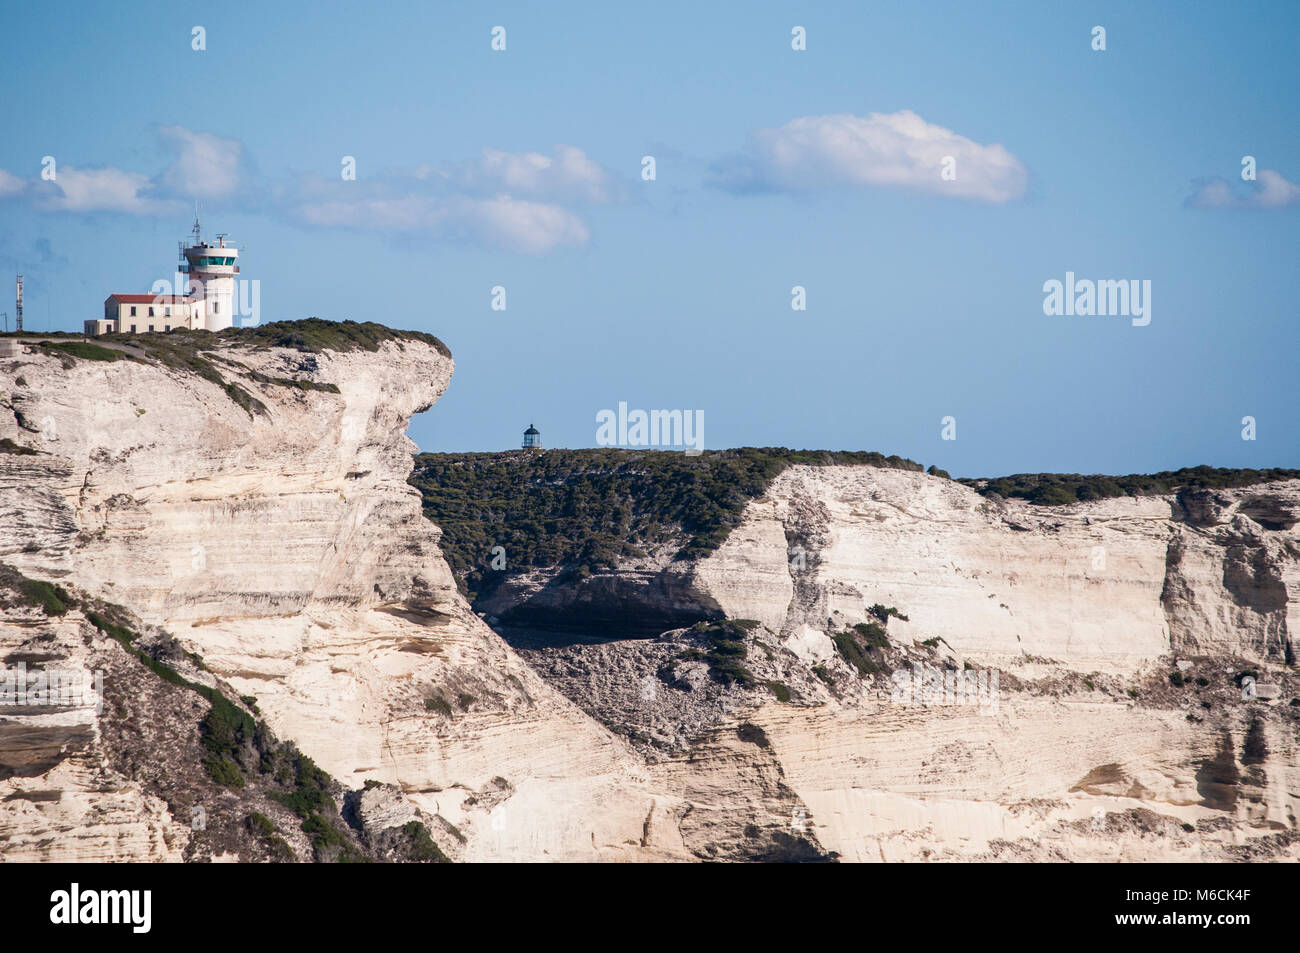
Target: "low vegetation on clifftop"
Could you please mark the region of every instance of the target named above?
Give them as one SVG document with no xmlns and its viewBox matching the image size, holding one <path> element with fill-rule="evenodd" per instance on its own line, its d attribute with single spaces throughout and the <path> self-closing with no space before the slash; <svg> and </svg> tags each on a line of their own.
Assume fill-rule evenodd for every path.
<svg viewBox="0 0 1300 953">
<path fill-rule="evenodd" d="M 921 472 L 921 465 L 899 457 L 866 452 L 793 451 L 774 447 L 707 451 L 696 457 L 659 450 L 599 449 L 417 454 L 411 481 L 422 493 L 425 514 L 443 530 L 442 549 L 463 591 L 474 601 L 510 576 L 536 569 L 562 568 L 575 583 L 601 570 L 634 564 L 649 553 L 672 547 L 678 560 L 691 561 L 713 553 L 740 521 L 746 504 L 764 494 L 775 478 L 790 465 L 863 465 Z M 1145 475 L 1018 474 L 999 478 L 958 480 L 989 498 L 1014 498 L 1045 506 L 1125 496 L 1169 494 L 1187 488 L 1237 487 L 1300 477 L 1300 469 L 1225 469 L 1200 466 Z M 931 466 L 929 474 L 949 479 L 945 472 Z M 506 564 L 491 565 L 495 551 Z"/>
<path fill-rule="evenodd" d="M 558 566 L 570 566 L 579 577 L 643 555 L 650 547 L 677 546 L 677 559 L 692 560 L 714 551 L 740 521 L 746 503 L 763 494 L 774 479 L 789 465 L 865 465 L 920 471 L 921 465 L 899 457 L 866 452 L 793 451 L 774 447 L 708 451 L 696 456 L 649 450 L 599 449 L 417 455 L 411 481 L 423 494 L 425 513 L 443 530 L 442 550 L 464 590 L 478 594 L 489 574 L 492 547 L 504 546 L 510 572 Z"/>
<path fill-rule="evenodd" d="M 376 351 L 380 344 L 390 340 L 400 346 L 407 341 L 416 341 L 430 345 L 446 357 L 451 357 L 450 349 L 434 335 L 419 331 L 395 329 L 375 322 L 335 321 L 312 317 L 303 319 L 273 322 L 240 328 L 228 328 L 218 332 L 194 331 L 179 328 L 168 331 L 110 334 L 101 335 L 95 340 L 123 344 L 162 339 L 173 339 L 199 350 L 211 350 L 220 344 L 256 347 L 285 347 L 308 353 L 321 353 L 327 350 L 342 352 L 357 350 Z M 118 358 L 103 355 L 108 349 L 85 340 L 84 333 L 63 331 L 21 332 L 0 332 L 0 338 L 30 339 L 35 338 L 56 342 L 59 349 L 86 359 L 113 360 Z"/>
<path fill-rule="evenodd" d="M 228 376 L 241 376 L 256 384 L 338 393 L 338 386 L 305 378 L 277 378 L 258 373 L 228 356 L 231 348 L 257 349 L 287 348 L 308 356 L 330 351 L 344 353 L 361 350 L 375 353 L 384 342 L 394 342 L 399 348 L 412 341 L 428 344 L 449 360 L 452 353 L 440 339 L 425 332 L 396 330 L 374 322 L 332 321 L 310 318 L 302 320 L 277 322 L 245 328 L 230 328 L 216 333 L 178 329 L 165 332 L 106 334 L 92 342 L 60 333 L 33 345 L 60 360 L 66 370 L 80 361 L 111 362 L 126 360 L 160 365 L 192 374 L 219 386 L 232 401 L 252 416 L 267 413 L 267 407 L 248 388 Z"/>
<path fill-rule="evenodd" d="M 1276 468 L 1257 469 L 1216 468 L 1202 465 L 1146 475 L 1136 474 L 1121 476 L 1039 473 L 1035 474 L 1018 474 L 997 478 L 959 480 L 983 495 L 1024 499 L 1035 505 L 1058 505 L 1125 496 L 1141 496 L 1170 494 L 1184 488 L 1233 488 L 1274 481 L 1300 478 L 1300 470 Z"/>
</svg>

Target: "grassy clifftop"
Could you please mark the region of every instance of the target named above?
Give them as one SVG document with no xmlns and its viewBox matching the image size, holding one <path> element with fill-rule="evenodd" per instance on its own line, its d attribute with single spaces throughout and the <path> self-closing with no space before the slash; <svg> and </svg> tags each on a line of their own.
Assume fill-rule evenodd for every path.
<svg viewBox="0 0 1300 953">
<path fill-rule="evenodd" d="M 1041 473 L 1037 474 L 1016 474 L 1004 477 L 984 479 L 964 479 L 960 481 L 984 495 L 1024 499 L 1036 505 L 1058 505 L 1124 496 L 1167 495 L 1183 488 L 1225 488 L 1246 486 L 1273 481 L 1300 478 L 1300 470 L 1278 468 L 1252 469 L 1215 468 L 1203 465 L 1152 474 L 1133 474 L 1122 476 Z"/>
<path fill-rule="evenodd" d="M 231 328 L 215 333 L 182 329 L 138 334 L 107 334 L 90 341 L 70 337 L 39 341 L 36 346 L 60 359 L 67 368 L 79 361 L 113 362 L 123 360 L 160 364 L 188 372 L 219 385 L 233 401 L 251 415 L 265 413 L 267 407 L 244 386 L 227 378 L 232 371 L 259 384 L 338 393 L 336 385 L 317 382 L 309 378 L 276 378 L 265 376 L 218 352 L 231 346 L 250 349 L 287 348 L 312 356 L 324 352 L 377 351 L 382 343 L 392 341 L 400 347 L 406 342 L 417 341 L 431 346 L 448 359 L 451 351 L 437 337 L 423 332 L 397 330 L 372 322 L 337 322 L 311 318 L 305 320 L 277 322 L 245 328 Z"/>
<path fill-rule="evenodd" d="M 361 349 L 375 352 L 384 341 L 394 341 L 400 346 L 404 341 L 418 341 L 431 345 L 446 357 L 451 357 L 450 351 L 440 339 L 424 332 L 394 329 L 374 322 L 333 321 L 316 318 L 274 322 L 244 328 L 230 328 L 219 332 L 191 331 L 185 329 L 131 334 L 127 333 L 101 335 L 97 340 L 122 344 L 138 344 L 152 340 L 167 339 L 175 346 L 188 346 L 198 350 L 210 350 L 219 343 L 255 347 L 287 347 L 307 353 L 320 353 L 326 350 L 343 352 Z M 81 343 L 85 336 L 82 332 L 56 331 L 0 332 L 0 338 L 47 339 L 59 342 L 59 349 L 75 355 L 80 348 L 67 346 L 62 342 Z M 93 344 L 89 353 L 95 353 Z"/>
<path fill-rule="evenodd" d="M 564 565 L 581 576 L 623 560 L 634 560 L 652 546 L 675 545 L 678 559 L 695 559 L 716 549 L 739 521 L 746 502 L 763 494 L 780 471 L 793 464 L 868 465 L 920 471 L 920 465 L 902 458 L 862 452 L 797 451 L 775 448 L 745 448 L 705 452 L 695 458 L 673 452 L 615 449 L 554 450 L 418 455 L 411 482 L 422 491 L 425 513 L 444 530 L 442 549 L 459 581 L 470 594 L 478 593 L 488 570 L 493 546 L 504 546 L 509 572 Z"/>
<path fill-rule="evenodd" d="M 376 351 L 382 343 L 392 341 L 400 346 L 406 341 L 417 341 L 431 346 L 450 359 L 452 353 L 443 342 L 434 335 L 416 331 L 393 329 L 375 322 L 331 321 L 313 318 L 303 320 L 275 322 L 247 328 L 227 329 L 216 333 L 215 337 L 223 343 L 234 343 L 242 346 L 291 348 L 307 353 L 319 353 L 326 350 L 341 352 L 357 350 Z"/>
</svg>

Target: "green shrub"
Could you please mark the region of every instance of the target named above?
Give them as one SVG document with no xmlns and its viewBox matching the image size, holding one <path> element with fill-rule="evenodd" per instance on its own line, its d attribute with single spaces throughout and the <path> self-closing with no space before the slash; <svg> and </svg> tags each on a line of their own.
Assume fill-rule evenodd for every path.
<svg viewBox="0 0 1300 953">
<path fill-rule="evenodd" d="M 859 640 L 853 631 L 843 631 L 832 636 L 832 641 L 839 655 L 863 676 L 872 675 L 881 671 L 880 667 L 869 655 L 865 647 Z"/>
<path fill-rule="evenodd" d="M 101 632 L 113 638 L 129 649 L 133 649 L 132 643 L 136 634 L 129 629 L 108 619 L 93 610 L 85 613 L 87 619 Z"/>
<path fill-rule="evenodd" d="M 790 702 L 792 695 L 791 690 L 785 684 L 778 682 L 768 682 L 767 686 L 779 702 L 786 703 Z"/>
<path fill-rule="evenodd" d="M 233 788 L 243 788 L 245 784 L 245 779 L 242 772 L 237 764 L 230 760 L 216 755 L 207 755 L 203 760 L 203 765 L 210 778 L 218 784 Z"/>
<path fill-rule="evenodd" d="M 21 593 L 26 603 L 41 610 L 47 617 L 64 616 L 73 600 L 65 590 L 55 584 L 35 579 L 25 578 L 21 583 Z"/>
<path fill-rule="evenodd" d="M 337 849 L 336 861 L 342 863 L 365 862 L 366 858 L 356 849 L 344 834 L 328 820 L 318 814 L 312 814 L 303 821 L 301 828 L 308 836 L 315 852 L 319 855 Z"/>
<path fill-rule="evenodd" d="M 864 642 L 869 647 L 887 649 L 890 644 L 885 630 L 880 624 L 872 622 L 854 624 L 853 630 Z"/>
<path fill-rule="evenodd" d="M 200 724 L 201 741 L 209 751 L 220 756 L 235 757 L 244 745 L 252 741 L 255 733 L 255 723 L 251 716 L 218 693 L 210 691 L 211 707 Z"/>
<path fill-rule="evenodd" d="M 426 826 L 418 820 L 413 820 L 408 822 L 401 828 L 408 841 L 407 855 L 410 861 L 432 863 L 450 863 L 450 861 L 432 838 Z"/>
<path fill-rule="evenodd" d="M 747 658 L 748 650 L 745 640 L 746 633 L 758 624 L 750 620 L 722 620 L 700 623 L 690 628 L 689 633 L 704 641 L 703 660 L 709 665 L 710 678 L 723 685 L 739 685 L 744 688 L 750 688 L 757 684 L 757 680 L 742 663 Z"/>
<path fill-rule="evenodd" d="M 293 790 L 287 793 L 281 792 L 274 792 L 269 795 L 273 800 L 290 810 L 301 818 L 305 819 L 322 810 L 334 811 L 335 803 L 330 791 L 331 783 L 330 777 L 308 757 L 298 752 L 294 760 L 292 781 Z"/>
<path fill-rule="evenodd" d="M 276 829 L 273 823 L 265 815 L 255 811 L 246 816 L 245 822 L 250 832 L 261 837 L 269 837 L 276 833 Z"/>
<path fill-rule="evenodd" d="M 123 352 L 105 347 L 87 341 L 41 341 L 39 346 L 48 350 L 77 359 L 92 361 L 114 362 L 128 357 Z"/>
<path fill-rule="evenodd" d="M 285 840 L 278 836 L 273 836 L 266 839 L 265 843 L 274 860 L 285 862 L 292 861 L 295 857 L 293 850 Z"/>
<path fill-rule="evenodd" d="M 877 603 L 872 605 L 869 609 L 869 613 L 875 617 L 883 624 L 887 624 L 890 617 L 896 617 L 905 622 L 909 621 L 908 616 L 904 615 L 895 607 L 887 607 L 882 604 Z"/>
</svg>

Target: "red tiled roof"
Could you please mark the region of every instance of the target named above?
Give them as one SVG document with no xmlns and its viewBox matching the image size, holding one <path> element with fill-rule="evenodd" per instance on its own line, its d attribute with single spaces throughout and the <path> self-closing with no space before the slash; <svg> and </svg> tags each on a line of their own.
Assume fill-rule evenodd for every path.
<svg viewBox="0 0 1300 953">
<path fill-rule="evenodd" d="M 187 302 L 187 298 L 178 296 L 143 294 L 120 294 L 116 293 L 109 296 L 109 297 L 123 303 L 132 303 L 136 304 L 145 303 L 162 303 L 166 304 Z"/>
</svg>

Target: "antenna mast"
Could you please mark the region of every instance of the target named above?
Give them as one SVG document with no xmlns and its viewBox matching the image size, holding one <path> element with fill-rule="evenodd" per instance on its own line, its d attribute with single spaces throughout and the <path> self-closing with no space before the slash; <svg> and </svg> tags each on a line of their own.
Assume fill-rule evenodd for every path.
<svg viewBox="0 0 1300 953">
<path fill-rule="evenodd" d="M 16 331 L 20 333 L 23 329 L 23 276 L 18 274 L 16 284 Z"/>
</svg>

